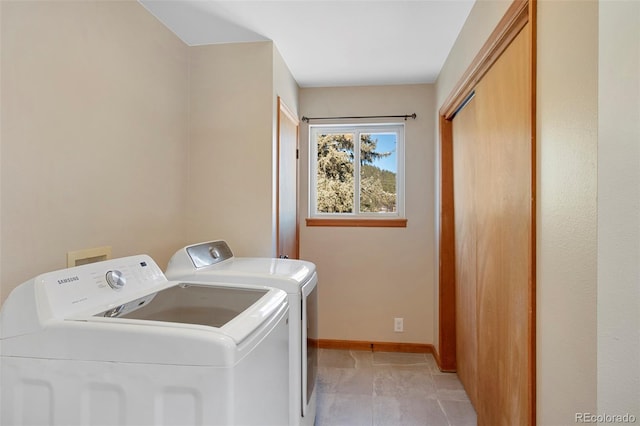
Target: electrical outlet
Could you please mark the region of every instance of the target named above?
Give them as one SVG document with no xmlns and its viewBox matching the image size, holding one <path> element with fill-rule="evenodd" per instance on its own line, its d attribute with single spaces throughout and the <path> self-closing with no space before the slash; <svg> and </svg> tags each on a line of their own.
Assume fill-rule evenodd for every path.
<svg viewBox="0 0 640 426">
<path fill-rule="evenodd" d="M 394 318 L 394 331 L 397 332 L 403 332 L 403 318 Z"/>
</svg>

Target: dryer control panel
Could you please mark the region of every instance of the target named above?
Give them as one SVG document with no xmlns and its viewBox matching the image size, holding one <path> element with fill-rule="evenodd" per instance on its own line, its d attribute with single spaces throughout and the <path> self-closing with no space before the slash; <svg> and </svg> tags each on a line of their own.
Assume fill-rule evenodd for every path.
<svg viewBox="0 0 640 426">
<path fill-rule="evenodd" d="M 232 258 L 233 254 L 230 248 L 224 240 L 217 240 L 190 246 L 185 248 L 185 250 L 190 260 L 196 268 L 200 268 L 210 266 L 228 259 Z"/>
</svg>

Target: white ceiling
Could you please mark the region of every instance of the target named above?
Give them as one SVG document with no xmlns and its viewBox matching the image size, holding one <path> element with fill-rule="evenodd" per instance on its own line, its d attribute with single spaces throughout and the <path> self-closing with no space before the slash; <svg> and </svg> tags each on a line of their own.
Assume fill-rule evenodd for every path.
<svg viewBox="0 0 640 426">
<path fill-rule="evenodd" d="M 435 81 L 448 54 L 475 0 L 238 0 L 230 1 L 202 0 L 139 0 L 145 7 L 188 45 L 195 45 L 272 40 L 298 83 L 302 87 L 314 87 L 430 83 Z"/>
</svg>

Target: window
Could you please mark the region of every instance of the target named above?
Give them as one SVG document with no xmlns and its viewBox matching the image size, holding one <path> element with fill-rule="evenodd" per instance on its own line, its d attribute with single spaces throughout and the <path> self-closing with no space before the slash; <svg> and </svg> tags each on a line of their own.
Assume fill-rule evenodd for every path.
<svg viewBox="0 0 640 426">
<path fill-rule="evenodd" d="M 311 218 L 336 219 L 398 219 L 404 217 L 404 124 L 376 124 L 374 125 L 362 125 L 328 126 L 316 125 L 310 126 L 310 214 Z"/>
</svg>

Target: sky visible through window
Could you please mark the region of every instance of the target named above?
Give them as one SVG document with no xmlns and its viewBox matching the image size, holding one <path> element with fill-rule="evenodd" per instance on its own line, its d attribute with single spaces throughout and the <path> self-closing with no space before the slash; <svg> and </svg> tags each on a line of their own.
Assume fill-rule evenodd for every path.
<svg viewBox="0 0 640 426">
<path fill-rule="evenodd" d="M 392 152 L 392 155 L 379 159 L 373 162 L 373 165 L 382 169 L 397 173 L 396 148 L 396 134 L 390 133 L 375 133 L 371 135 L 371 139 L 377 139 L 378 143 L 377 144 L 376 151 L 380 153 Z"/>
</svg>

